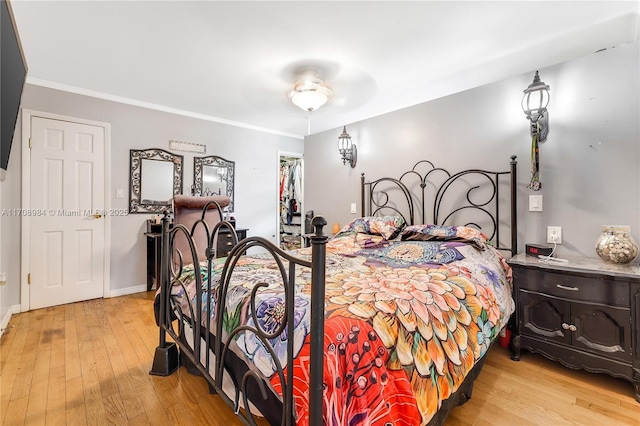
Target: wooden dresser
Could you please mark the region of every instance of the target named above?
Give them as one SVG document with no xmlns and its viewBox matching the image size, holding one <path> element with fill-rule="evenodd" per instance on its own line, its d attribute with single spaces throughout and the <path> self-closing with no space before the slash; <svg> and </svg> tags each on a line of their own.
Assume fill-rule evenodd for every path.
<svg viewBox="0 0 640 426">
<path fill-rule="evenodd" d="M 216 245 L 217 249 L 216 257 L 226 257 L 234 246 L 231 232 L 225 228 L 220 228 Z M 239 241 L 247 237 L 247 229 L 239 228 L 235 229 L 238 241 Z"/>
<path fill-rule="evenodd" d="M 157 289 L 157 282 L 159 278 L 160 270 L 160 264 L 162 233 L 162 224 L 156 224 L 153 220 L 147 220 L 146 225 L 146 230 L 145 234 L 147 242 L 147 291 L 151 291 L 154 287 Z M 218 233 L 218 237 L 216 243 L 216 257 L 226 257 L 233 247 L 233 240 L 231 232 L 225 228 L 221 228 Z M 235 229 L 238 241 L 246 238 L 248 229 L 241 228 Z M 169 224 L 172 228 L 173 223 Z"/>
<path fill-rule="evenodd" d="M 521 349 L 539 353 L 568 367 L 600 373 L 605 373 L 631 381 L 634 385 L 636 401 L 640 402 L 640 268 L 637 264 L 621 265 L 606 263 L 598 259 L 574 258 L 567 263 L 544 262 L 536 257 L 519 254 L 508 261 L 513 269 L 516 307 L 514 331 L 512 339 L 513 359 L 517 361 L 521 356 Z"/>
</svg>

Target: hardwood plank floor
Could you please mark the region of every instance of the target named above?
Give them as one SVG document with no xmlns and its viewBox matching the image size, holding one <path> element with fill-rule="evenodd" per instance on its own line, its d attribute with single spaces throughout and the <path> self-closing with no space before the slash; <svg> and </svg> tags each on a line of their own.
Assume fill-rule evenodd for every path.
<svg viewBox="0 0 640 426">
<path fill-rule="evenodd" d="M 158 332 L 154 322 L 152 305 L 153 291 L 109 299 L 101 299 L 33 311 L 13 316 L 0 344 L 0 425 L 78 425 L 93 424 L 142 425 L 218 425 L 233 426 L 241 424 L 218 396 L 209 394 L 207 384 L 202 378 L 191 375 L 182 368 L 170 377 L 149 376 Z M 640 425 L 640 404 L 634 400 L 631 383 L 604 375 L 571 370 L 537 355 L 524 352 L 521 362 L 510 361 L 508 351 L 496 346 L 490 351 L 484 368 L 476 382 L 472 399 L 464 405 L 453 410 L 445 424 L 450 426 L 467 425 Z"/>
</svg>

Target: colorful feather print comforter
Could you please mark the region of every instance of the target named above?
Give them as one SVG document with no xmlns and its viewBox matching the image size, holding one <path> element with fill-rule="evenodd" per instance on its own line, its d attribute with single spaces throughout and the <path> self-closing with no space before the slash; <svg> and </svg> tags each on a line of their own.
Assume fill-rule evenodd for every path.
<svg viewBox="0 0 640 426">
<path fill-rule="evenodd" d="M 502 255 L 486 243 L 483 235 L 469 228 L 422 225 L 400 235 L 377 235 L 375 227 L 362 232 L 342 232 L 327 243 L 324 354 L 324 419 L 326 425 L 422 425 L 428 423 L 445 399 L 455 392 L 475 364 L 485 353 L 514 310 L 511 294 L 511 271 Z M 258 283 L 273 283 L 266 289 L 257 293 L 257 318 L 264 331 L 276 330 L 284 317 L 284 301 L 280 273 L 272 259 L 262 255 L 242 256 L 234 270 L 227 300 L 224 328 L 227 332 L 241 324 L 255 325 L 249 310 L 250 291 Z M 308 371 L 310 339 L 310 269 L 301 267 L 296 270 L 295 316 L 293 332 L 286 331 L 271 342 L 283 366 L 287 363 L 286 356 L 287 339 L 293 338 L 295 346 L 294 368 L 296 379 L 294 390 L 298 424 L 308 424 Z M 235 339 L 233 350 L 270 383 L 274 392 L 281 392 L 275 364 L 267 351 L 256 337 L 248 333 Z M 184 287 L 174 287 L 174 296 L 187 312 L 186 303 L 194 299 L 193 267 L 182 276 Z M 215 289 L 225 259 L 218 259 L 212 280 Z M 311 249 L 301 249 L 294 252 L 300 258 L 310 257 Z M 215 331 L 212 318 L 207 328 Z M 219 301 L 212 300 L 210 313 Z"/>
</svg>

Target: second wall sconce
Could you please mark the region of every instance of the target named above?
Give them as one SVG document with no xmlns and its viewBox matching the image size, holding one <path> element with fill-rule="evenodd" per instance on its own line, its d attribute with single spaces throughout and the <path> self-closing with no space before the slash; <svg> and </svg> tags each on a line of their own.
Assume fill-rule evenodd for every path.
<svg viewBox="0 0 640 426">
<path fill-rule="evenodd" d="M 542 185 L 540 178 L 539 151 L 539 143 L 546 141 L 549 131 L 549 126 L 547 106 L 548 106 L 550 99 L 549 91 L 550 87 L 540 80 L 538 71 L 536 71 L 533 81 L 524 91 L 524 95 L 522 101 L 522 108 L 527 118 L 530 122 L 530 131 L 532 138 L 532 177 L 528 188 L 532 190 L 537 191 L 541 189 Z"/>
<path fill-rule="evenodd" d="M 524 91 L 524 95 L 522 101 L 522 108 L 527 118 L 531 123 L 531 136 L 538 135 L 538 142 L 544 142 L 547 138 L 549 130 L 548 112 L 547 109 L 550 99 L 549 91 L 550 87 L 541 81 L 537 70 L 533 81 Z"/>
<path fill-rule="evenodd" d="M 338 144 L 339 152 L 343 161 L 343 165 L 349 163 L 353 169 L 356 166 L 357 158 L 357 149 L 356 145 L 352 143 L 351 137 L 346 130 L 346 126 L 344 126 L 342 132 L 338 138 Z"/>
</svg>

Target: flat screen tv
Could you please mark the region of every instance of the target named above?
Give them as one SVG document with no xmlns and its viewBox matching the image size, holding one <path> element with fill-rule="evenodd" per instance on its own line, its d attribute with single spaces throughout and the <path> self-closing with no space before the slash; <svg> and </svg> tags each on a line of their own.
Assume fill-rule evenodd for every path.
<svg viewBox="0 0 640 426">
<path fill-rule="evenodd" d="M 21 97 L 23 90 L 27 72 L 27 65 L 22 50 L 13 14 L 9 2 L 5 0 L 1 0 L 0 43 L 0 116 L 0 170 L 0 178 L 8 168 L 10 152 L 20 106 Z"/>
</svg>

